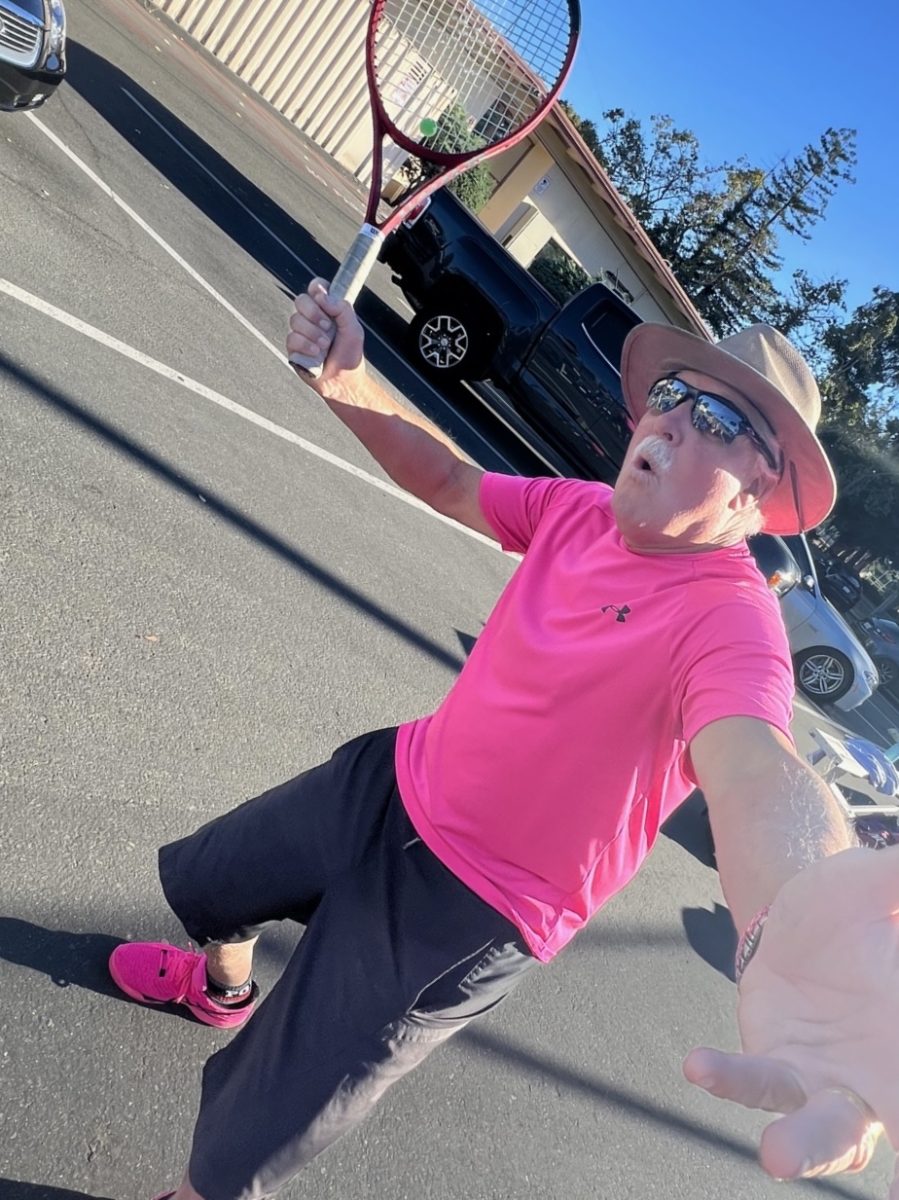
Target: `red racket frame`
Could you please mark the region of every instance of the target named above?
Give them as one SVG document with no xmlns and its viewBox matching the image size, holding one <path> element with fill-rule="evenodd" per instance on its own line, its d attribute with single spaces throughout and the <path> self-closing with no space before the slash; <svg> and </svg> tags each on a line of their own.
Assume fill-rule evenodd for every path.
<svg viewBox="0 0 899 1200">
<path fill-rule="evenodd" d="M 374 0 L 366 37 L 366 68 L 374 135 L 371 179 L 364 223 L 342 261 L 328 291 L 332 298 L 354 301 L 375 262 L 384 239 L 424 200 L 471 165 L 489 159 L 519 142 L 538 125 L 558 95 L 570 71 L 580 34 L 580 13 L 578 0 L 566 0 L 570 16 L 570 38 L 559 78 L 532 115 L 517 129 L 495 143 L 483 148 L 455 153 L 442 152 L 424 147 L 397 128 L 391 120 L 379 95 L 375 70 L 375 45 L 378 28 L 388 0 Z M 386 137 L 414 156 L 439 168 L 435 175 L 412 188 L 380 225 L 377 220 L 383 176 L 383 144 Z M 293 366 L 314 378 L 321 374 L 327 350 L 311 356 L 292 352 L 288 358 Z M 546 85 L 520 60 L 521 69 L 541 92 Z M 458 5 L 466 4 L 468 0 L 454 0 Z"/>
<path fill-rule="evenodd" d="M 517 144 L 538 125 L 558 96 L 571 70 L 580 34 L 580 9 L 577 0 L 567 0 L 570 16 L 571 31 L 568 48 L 558 80 L 529 119 L 511 134 L 488 147 L 457 153 L 441 152 L 424 147 L 397 128 L 388 115 L 379 95 L 375 67 L 375 44 L 379 24 L 388 0 L 375 0 L 369 22 L 366 41 L 366 69 L 373 125 L 373 169 L 365 218 L 366 223 L 380 230 L 385 236 L 394 230 L 412 209 L 416 207 L 435 190 L 449 182 L 469 166 L 488 159 Z M 442 168 L 437 174 L 415 186 L 381 224 L 376 220 L 380 202 L 383 174 L 383 146 L 385 137 L 418 158 Z M 546 86 L 522 63 L 522 71 L 530 76 L 541 90 Z"/>
</svg>

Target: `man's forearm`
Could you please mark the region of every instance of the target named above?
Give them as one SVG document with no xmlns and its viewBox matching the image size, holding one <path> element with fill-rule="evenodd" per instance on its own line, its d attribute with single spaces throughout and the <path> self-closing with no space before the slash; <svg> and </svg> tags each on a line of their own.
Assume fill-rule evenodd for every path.
<svg viewBox="0 0 899 1200">
<path fill-rule="evenodd" d="M 785 754 L 776 771 L 747 772 L 740 786 L 725 796 L 707 798 L 721 884 L 737 929 L 742 932 L 760 909 L 772 902 L 783 884 L 810 863 L 857 844 L 845 815 L 824 781 L 798 759 Z"/>
<path fill-rule="evenodd" d="M 457 462 L 465 460 L 453 443 L 431 422 L 416 412 L 401 405 L 367 374 L 355 372 L 332 382 L 321 394 L 331 410 L 354 434 L 398 486 L 430 503 L 446 482 Z"/>
</svg>

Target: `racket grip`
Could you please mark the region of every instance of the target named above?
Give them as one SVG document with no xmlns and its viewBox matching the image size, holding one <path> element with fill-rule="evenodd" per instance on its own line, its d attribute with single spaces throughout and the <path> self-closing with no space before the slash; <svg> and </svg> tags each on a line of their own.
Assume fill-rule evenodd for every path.
<svg viewBox="0 0 899 1200">
<path fill-rule="evenodd" d="M 328 289 L 329 296 L 335 300 L 347 300 L 351 303 L 357 298 L 375 262 L 384 239 L 381 231 L 374 226 L 367 223 L 360 228 Z M 327 349 L 318 356 L 308 356 L 295 353 L 289 356 L 289 363 L 301 369 L 312 378 L 317 378 L 321 375 L 328 353 Z M 333 325 L 329 335 L 329 348 L 334 336 Z"/>
</svg>

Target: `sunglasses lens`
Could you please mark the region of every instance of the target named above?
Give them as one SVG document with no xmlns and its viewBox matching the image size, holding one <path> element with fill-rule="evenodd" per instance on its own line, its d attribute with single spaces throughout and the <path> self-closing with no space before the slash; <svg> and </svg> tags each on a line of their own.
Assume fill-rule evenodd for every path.
<svg viewBox="0 0 899 1200">
<path fill-rule="evenodd" d="M 679 379 L 662 379 L 652 386 L 649 393 L 648 406 L 658 411 L 663 412 L 669 411 L 688 398 L 689 392 L 685 385 Z"/>
<path fill-rule="evenodd" d="M 693 408 L 693 424 L 701 432 L 705 432 L 717 437 L 726 444 L 731 444 L 746 424 L 741 416 L 713 397 L 705 395 L 699 395 Z"/>
</svg>

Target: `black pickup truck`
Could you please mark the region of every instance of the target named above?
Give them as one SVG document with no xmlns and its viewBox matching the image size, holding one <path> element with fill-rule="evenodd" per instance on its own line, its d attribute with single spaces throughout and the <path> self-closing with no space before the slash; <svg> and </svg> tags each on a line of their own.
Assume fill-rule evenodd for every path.
<svg viewBox="0 0 899 1200">
<path fill-rule="evenodd" d="M 435 193 L 428 206 L 388 238 L 381 254 L 416 313 L 410 328 L 413 356 L 425 371 L 446 380 L 489 381 L 499 392 L 488 389 L 488 401 L 525 437 L 547 462 L 562 473 L 613 482 L 630 436 L 620 388 L 619 365 L 623 340 L 641 318 L 603 284 L 592 284 L 562 307 L 446 189 Z"/>
</svg>

